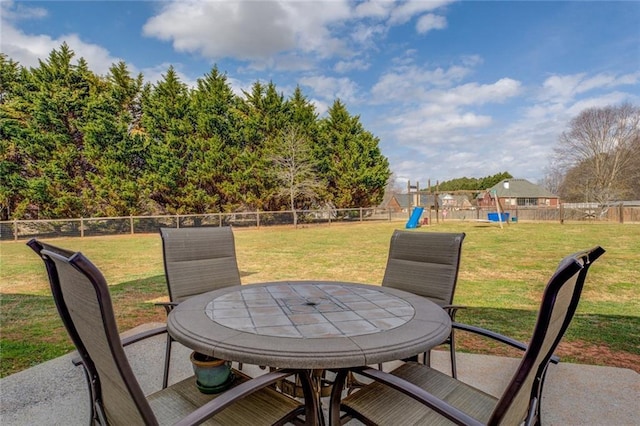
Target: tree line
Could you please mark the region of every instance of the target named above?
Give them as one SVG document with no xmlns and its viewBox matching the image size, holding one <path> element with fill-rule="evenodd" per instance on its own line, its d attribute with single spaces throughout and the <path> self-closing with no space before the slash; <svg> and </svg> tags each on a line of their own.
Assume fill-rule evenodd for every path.
<svg viewBox="0 0 640 426">
<path fill-rule="evenodd" d="M 351 115 L 343 102 L 336 100 L 322 119 L 299 87 L 287 98 L 277 90 L 275 84 L 256 82 L 240 96 L 234 93 L 225 75 L 215 66 L 191 88 L 182 82 L 172 66 L 155 84 L 144 82 L 142 74 L 134 76 L 123 61 L 113 65 L 106 76 L 92 73 L 83 57 L 74 62 L 74 52 L 64 43 L 37 66 L 28 69 L 0 53 L 0 219 L 43 219 L 161 214 L 195 214 L 263 210 L 274 211 L 294 209 L 368 207 L 379 204 L 391 173 L 387 158 L 380 153 L 378 138 L 364 128 L 358 116 Z"/>
<path fill-rule="evenodd" d="M 499 173 L 479 178 L 467 177 L 457 178 L 439 183 L 437 186 L 437 191 L 451 191 L 462 190 L 483 192 L 504 180 L 514 178 L 508 171 Z"/>
</svg>

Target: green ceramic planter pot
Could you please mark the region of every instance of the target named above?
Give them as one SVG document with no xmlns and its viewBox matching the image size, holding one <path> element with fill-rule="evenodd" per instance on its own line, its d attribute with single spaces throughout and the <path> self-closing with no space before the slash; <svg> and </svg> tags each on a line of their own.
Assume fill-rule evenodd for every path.
<svg viewBox="0 0 640 426">
<path fill-rule="evenodd" d="M 197 380 L 196 384 L 201 391 L 205 393 L 216 393 L 226 389 L 229 385 L 233 378 L 231 371 L 230 364 L 228 361 L 208 356 L 204 354 L 193 351 L 190 357 L 195 375 Z"/>
</svg>

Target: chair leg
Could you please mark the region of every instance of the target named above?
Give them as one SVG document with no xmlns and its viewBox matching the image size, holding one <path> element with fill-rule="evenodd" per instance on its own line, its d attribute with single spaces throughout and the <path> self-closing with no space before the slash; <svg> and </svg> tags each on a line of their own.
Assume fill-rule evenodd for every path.
<svg viewBox="0 0 640 426">
<path fill-rule="evenodd" d="M 167 332 L 167 338 L 165 355 L 164 372 L 163 378 L 162 389 L 166 388 L 168 384 L 169 373 L 170 359 L 171 355 L 172 341 L 173 340 L 169 334 Z"/>
<path fill-rule="evenodd" d="M 455 346 L 454 332 L 452 328 L 452 330 L 449 339 L 451 366 L 452 378 L 457 379 L 457 367 L 456 363 Z"/>
<path fill-rule="evenodd" d="M 95 424 L 99 424 L 100 418 L 99 420 L 98 413 L 96 410 L 96 403 L 95 392 L 91 378 L 89 372 L 83 362 L 82 367 L 87 384 L 89 389 L 91 410 L 90 415 L 90 419 L 91 419 L 90 423 L 91 425 Z"/>
<path fill-rule="evenodd" d="M 429 366 L 430 368 L 430 351 L 427 351 L 423 353 L 423 365 Z"/>
</svg>

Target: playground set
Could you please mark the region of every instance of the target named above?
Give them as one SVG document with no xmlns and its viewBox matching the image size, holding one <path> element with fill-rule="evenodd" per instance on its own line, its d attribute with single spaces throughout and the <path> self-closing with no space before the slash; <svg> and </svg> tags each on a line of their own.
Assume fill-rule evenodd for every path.
<svg viewBox="0 0 640 426">
<path fill-rule="evenodd" d="M 495 190 L 493 190 L 491 194 L 495 200 L 496 212 L 488 213 L 487 220 L 479 219 L 475 220 L 475 222 L 486 223 L 498 223 L 502 229 L 503 227 L 503 223 L 509 224 L 509 213 L 504 211 Z M 411 205 L 409 205 L 410 216 L 405 226 L 406 229 L 413 229 L 421 226 L 421 218 L 424 211 L 424 207 L 416 206 L 411 211 Z M 411 185 L 410 180 L 408 183 L 408 188 L 409 200 L 413 199 L 411 195 L 416 196 L 416 200 L 419 200 L 420 191 L 418 181 L 415 185 Z M 439 204 L 438 199 L 439 192 L 437 191 L 433 193 L 435 202 L 436 218 L 438 217 Z M 479 191 L 468 191 L 462 190 L 453 192 L 458 193 L 468 193 L 475 194 Z M 422 223 L 428 225 L 429 223 L 429 218 L 425 218 Z M 443 210 L 442 215 L 446 218 L 446 210 Z"/>
</svg>

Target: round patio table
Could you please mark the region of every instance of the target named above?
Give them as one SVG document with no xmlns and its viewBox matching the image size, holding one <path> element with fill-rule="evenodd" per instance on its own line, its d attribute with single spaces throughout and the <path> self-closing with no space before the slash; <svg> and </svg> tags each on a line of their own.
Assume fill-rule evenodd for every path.
<svg viewBox="0 0 640 426">
<path fill-rule="evenodd" d="M 281 368 L 308 369 L 332 369 L 364 366 L 406 358 L 428 350 L 444 341 L 450 333 L 451 322 L 447 313 L 436 304 L 420 296 L 392 288 L 343 282 L 311 281 L 282 281 L 229 287 L 195 296 L 180 303 L 170 314 L 167 321 L 168 331 L 175 340 L 196 351 L 224 359 L 243 363 Z"/>
</svg>

